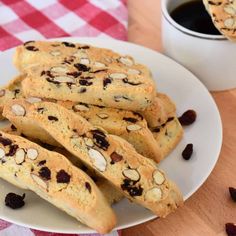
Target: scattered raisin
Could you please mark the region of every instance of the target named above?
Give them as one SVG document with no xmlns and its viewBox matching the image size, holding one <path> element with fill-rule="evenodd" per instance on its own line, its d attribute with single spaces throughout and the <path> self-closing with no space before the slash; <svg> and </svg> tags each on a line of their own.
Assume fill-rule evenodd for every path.
<svg viewBox="0 0 236 236">
<path fill-rule="evenodd" d="M 112 159 L 111 164 L 115 164 L 117 162 L 121 161 L 123 158 L 124 157 L 115 152 L 113 152 L 110 157 L 111 157 L 111 161 Z"/>
<path fill-rule="evenodd" d="M 18 130 L 17 129 L 12 123 L 11 128 L 11 130 L 14 131 Z"/>
<path fill-rule="evenodd" d="M 39 49 L 33 46 L 27 46 L 26 49 L 30 51 L 39 51 Z"/>
<path fill-rule="evenodd" d="M 152 129 L 152 132 L 156 132 L 156 133 L 160 132 L 160 127 L 156 127 Z"/>
<path fill-rule="evenodd" d="M 174 117 L 169 117 L 166 122 L 166 123 L 170 122 L 174 120 Z"/>
<path fill-rule="evenodd" d="M 121 186 L 122 190 L 126 190 L 129 194 L 131 197 L 140 196 L 141 196 L 143 192 L 143 188 L 140 186 L 136 187 L 138 186 L 134 186 L 135 184 L 135 182 L 131 180 L 127 179 L 124 179 L 124 181 L 122 185 Z"/>
<path fill-rule="evenodd" d="M 78 49 L 87 49 L 91 48 L 87 45 L 83 46 L 79 46 Z"/>
<path fill-rule="evenodd" d="M 130 117 L 126 117 L 128 118 L 124 117 L 123 120 L 133 123 L 136 123 L 138 120 L 134 118 Z"/>
<path fill-rule="evenodd" d="M 75 71 L 73 72 L 68 72 L 67 75 L 72 76 L 75 78 L 79 77 L 82 73 L 80 72 Z"/>
<path fill-rule="evenodd" d="M 73 67 L 77 67 L 75 68 L 80 71 L 85 72 L 90 70 L 90 68 L 83 64 L 78 63 L 73 65 L 75 66 Z"/>
<path fill-rule="evenodd" d="M 73 47 L 74 49 L 75 45 L 75 44 L 68 42 L 63 42 L 61 43 L 67 47 Z"/>
<path fill-rule="evenodd" d="M 71 176 L 66 172 L 64 171 L 66 170 L 60 170 L 57 174 L 56 176 L 58 184 L 59 183 L 69 183 L 70 181 Z"/>
<path fill-rule="evenodd" d="M 228 236 L 236 236 L 236 225 L 232 223 L 226 223 L 225 225 L 225 229 Z"/>
<path fill-rule="evenodd" d="M 57 81 L 56 81 L 51 78 L 50 79 L 49 77 L 45 79 L 50 83 L 56 84 L 57 85 L 61 83 Z"/>
<path fill-rule="evenodd" d="M 93 82 L 88 82 L 90 81 L 86 80 L 81 79 L 80 81 L 79 79 L 79 84 L 85 86 L 89 86 L 93 84 Z"/>
<path fill-rule="evenodd" d="M 236 202 L 236 189 L 232 187 L 229 187 L 229 192 L 232 199 L 232 200 Z"/>
<path fill-rule="evenodd" d="M 23 207 L 25 204 L 24 200 L 25 196 L 25 194 L 24 194 L 21 196 L 14 193 L 8 193 L 5 198 L 5 205 L 13 209 L 17 209 Z"/>
<path fill-rule="evenodd" d="M 39 166 L 45 165 L 46 164 L 46 160 L 43 160 L 39 162 L 38 165 Z"/>
<path fill-rule="evenodd" d="M 13 144 L 12 146 L 11 144 L 9 151 L 6 155 L 7 156 L 14 156 L 19 146 L 15 144 Z"/>
<path fill-rule="evenodd" d="M 112 79 L 106 78 L 103 80 L 103 88 L 105 89 L 109 83 L 110 85 L 112 81 L 110 80 Z"/>
<path fill-rule="evenodd" d="M 0 142 L 3 146 L 7 146 L 12 144 L 12 141 L 10 139 L 6 138 L 4 138 L 0 136 Z"/>
<path fill-rule="evenodd" d="M 100 148 L 104 150 L 107 150 L 110 145 L 108 141 L 107 142 L 105 134 L 102 131 L 98 130 L 94 130 L 92 131 L 93 135 L 93 139 L 95 140 L 95 144 Z"/>
<path fill-rule="evenodd" d="M 181 123 L 181 125 L 185 126 L 190 125 L 195 122 L 196 118 L 197 118 L 197 114 L 196 113 L 194 110 L 187 110 L 187 111 L 183 113 L 181 117 L 178 118 L 180 123 Z"/>
<path fill-rule="evenodd" d="M 99 69 L 97 70 L 91 72 L 93 73 L 106 72 L 108 70 L 106 69 Z"/>
<path fill-rule="evenodd" d="M 39 174 L 43 179 L 47 180 L 50 180 L 51 178 L 51 172 L 48 167 L 43 167 L 39 170 Z"/>
<path fill-rule="evenodd" d="M 185 148 L 182 153 L 182 157 L 186 160 L 189 160 L 191 158 L 193 151 L 193 144 L 187 144 Z"/>
<path fill-rule="evenodd" d="M 85 186 L 86 188 L 89 192 L 90 194 L 91 192 L 91 185 L 87 182 L 85 182 Z"/>
<path fill-rule="evenodd" d="M 38 108 L 37 111 L 38 113 L 43 114 L 44 110 L 44 108 Z"/>
<path fill-rule="evenodd" d="M 84 93 L 88 90 L 86 88 L 80 88 L 79 93 Z"/>
<path fill-rule="evenodd" d="M 142 120 L 143 120 L 143 116 L 140 114 L 136 112 L 132 112 L 133 114 L 137 116 Z"/>
<path fill-rule="evenodd" d="M 58 121 L 58 118 L 54 116 L 48 116 L 48 120 L 53 121 Z"/>
</svg>

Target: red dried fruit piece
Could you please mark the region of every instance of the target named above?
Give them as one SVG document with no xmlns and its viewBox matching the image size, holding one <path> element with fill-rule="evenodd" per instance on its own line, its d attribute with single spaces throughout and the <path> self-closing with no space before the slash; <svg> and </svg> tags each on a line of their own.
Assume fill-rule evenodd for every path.
<svg viewBox="0 0 236 236">
<path fill-rule="evenodd" d="M 229 192 L 232 199 L 232 200 L 236 202 L 236 189 L 232 187 L 229 187 Z"/>
<path fill-rule="evenodd" d="M 48 116 L 48 120 L 53 121 L 58 121 L 58 118 L 54 116 Z"/>
<path fill-rule="evenodd" d="M 187 110 L 187 111 L 183 113 L 181 117 L 178 118 L 180 123 L 181 123 L 181 125 L 185 126 L 190 125 L 195 122 L 196 118 L 197 118 L 197 114 L 196 113 L 194 110 Z"/>
<path fill-rule="evenodd" d="M 91 185 L 87 182 L 85 182 L 85 186 L 86 188 L 89 192 L 90 194 L 91 192 Z"/>
<path fill-rule="evenodd" d="M 56 179 L 57 177 L 57 182 L 60 183 L 69 183 L 70 181 L 71 176 L 64 170 L 60 170 L 57 174 Z"/>
<path fill-rule="evenodd" d="M 236 236 L 236 225 L 232 223 L 226 223 L 225 225 L 225 229 L 228 236 Z"/>
<path fill-rule="evenodd" d="M 25 194 L 24 194 L 21 196 L 14 193 L 8 193 L 5 198 L 5 205 L 13 209 L 17 209 L 23 207 L 25 204 L 24 200 L 25 196 Z"/>
<path fill-rule="evenodd" d="M 193 151 L 193 144 L 189 143 L 191 144 L 187 144 L 185 148 L 182 153 L 182 157 L 186 160 L 189 160 L 191 158 Z"/>
<path fill-rule="evenodd" d="M 111 161 L 112 159 L 111 164 L 115 164 L 115 163 L 120 161 L 124 158 L 122 156 L 115 152 L 113 152 L 110 157 L 111 157 Z"/>
<path fill-rule="evenodd" d="M 47 180 L 50 180 L 51 178 L 51 172 L 48 167 L 43 167 L 39 170 L 39 174 L 43 179 Z"/>
</svg>

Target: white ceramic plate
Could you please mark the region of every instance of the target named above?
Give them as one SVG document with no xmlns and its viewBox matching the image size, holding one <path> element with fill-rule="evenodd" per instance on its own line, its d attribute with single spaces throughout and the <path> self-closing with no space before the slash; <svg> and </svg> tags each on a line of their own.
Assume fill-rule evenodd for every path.
<svg viewBox="0 0 236 236">
<path fill-rule="evenodd" d="M 197 121 L 189 127 L 185 128 L 185 134 L 183 139 L 177 147 L 160 165 L 163 170 L 165 170 L 169 177 L 177 183 L 181 190 L 185 200 L 191 196 L 204 182 L 211 172 L 215 165 L 219 155 L 222 142 L 222 128 L 220 116 L 216 106 L 210 94 L 200 81 L 196 77 L 183 67 L 172 60 L 152 50 L 134 44 L 108 39 L 84 38 L 65 38 L 64 40 L 75 42 L 81 42 L 94 45 L 100 47 L 110 48 L 122 54 L 129 54 L 135 58 L 139 62 L 147 65 L 151 70 L 156 81 L 157 85 L 158 91 L 166 93 L 176 102 L 178 115 L 190 108 L 196 110 L 198 115 Z M 81 225 L 74 219 L 54 207 L 31 192 L 27 191 L 23 191 L 9 184 L 4 181 L 0 180 L 0 218 L 20 225 L 45 231 L 65 233 L 90 233 L 94 231 L 83 225 Z M 117 229 L 121 229 L 136 225 L 155 218 L 151 212 L 126 200 L 124 200 L 114 206 L 115 211 L 118 219 Z M 17 72 L 12 63 L 12 57 L 14 50 L 12 49 L 0 54 L 0 68 L 1 74 L 0 85 L 6 84 Z M 12 210 L 4 206 L 4 197 L 9 192 L 21 193 L 26 192 L 26 203 L 25 207 L 19 210 Z M 181 156 L 182 151 L 187 143 L 194 143 L 194 153 L 190 161 L 183 160 Z"/>
</svg>

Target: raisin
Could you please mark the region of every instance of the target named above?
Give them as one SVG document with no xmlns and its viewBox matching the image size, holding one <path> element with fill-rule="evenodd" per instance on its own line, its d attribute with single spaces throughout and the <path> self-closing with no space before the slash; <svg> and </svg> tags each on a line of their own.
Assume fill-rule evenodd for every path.
<svg viewBox="0 0 236 236">
<path fill-rule="evenodd" d="M 80 71 L 85 72 L 90 70 L 90 68 L 83 64 L 78 63 L 73 65 L 75 66 L 73 67 L 77 67 L 75 68 Z"/>
<path fill-rule="evenodd" d="M 232 187 L 229 187 L 229 192 L 232 199 L 232 200 L 236 202 L 236 189 Z"/>
<path fill-rule="evenodd" d="M 105 134 L 102 131 L 98 130 L 94 130 L 92 131 L 93 135 L 93 139 L 95 140 L 95 144 L 100 148 L 104 150 L 107 150 L 110 145 L 108 141 L 107 142 Z"/>
<path fill-rule="evenodd" d="M 38 108 L 37 111 L 38 113 L 43 114 L 44 110 L 44 108 Z"/>
<path fill-rule="evenodd" d="M 90 47 L 86 45 L 84 46 L 79 46 L 78 49 L 89 49 Z"/>
<path fill-rule="evenodd" d="M 140 114 L 136 112 L 132 112 L 133 114 L 137 116 L 142 120 L 143 120 L 143 116 Z"/>
<path fill-rule="evenodd" d="M 10 146 L 10 150 L 9 151 L 6 155 L 7 156 L 14 156 L 19 146 L 15 144 L 14 144 Z"/>
<path fill-rule="evenodd" d="M 4 138 L 0 136 L 0 142 L 3 146 L 7 146 L 12 144 L 12 141 L 10 139 L 6 138 Z"/>
<path fill-rule="evenodd" d="M 180 123 L 181 123 L 181 125 L 185 126 L 190 125 L 195 122 L 196 118 L 197 118 L 197 114 L 196 113 L 194 110 L 187 110 L 187 111 L 183 113 L 181 117 L 178 118 Z"/>
<path fill-rule="evenodd" d="M 182 157 L 186 160 L 189 160 L 191 158 L 193 151 L 193 144 L 187 144 L 185 148 L 182 153 Z"/>
<path fill-rule="evenodd" d="M 59 82 L 54 80 L 48 77 L 48 78 L 45 79 L 50 83 L 56 84 L 57 85 L 61 83 Z"/>
<path fill-rule="evenodd" d="M 84 93 L 88 90 L 86 88 L 80 88 L 79 93 Z"/>
<path fill-rule="evenodd" d="M 90 82 L 86 80 L 81 79 L 83 80 L 79 80 L 79 84 L 85 86 L 89 86 L 93 84 L 93 82 Z"/>
<path fill-rule="evenodd" d="M 13 209 L 17 209 L 23 207 L 25 204 L 24 200 L 25 196 L 25 194 L 24 194 L 21 196 L 14 193 L 8 193 L 5 198 L 5 205 Z"/>
<path fill-rule="evenodd" d="M 135 184 L 135 182 L 131 180 L 127 179 L 124 179 L 124 181 L 122 185 L 121 186 L 122 190 L 126 190 L 129 194 L 131 197 L 140 196 L 141 196 L 143 192 L 143 188 L 140 186 L 136 187 L 138 186 L 134 186 Z"/>
<path fill-rule="evenodd" d="M 12 123 L 11 128 L 11 130 L 14 131 L 18 130 L 17 129 Z"/>
<path fill-rule="evenodd" d="M 123 158 L 124 157 L 115 152 L 113 152 L 110 157 L 111 157 L 111 161 L 112 159 L 111 164 L 115 164 L 117 162 L 121 161 Z"/>
<path fill-rule="evenodd" d="M 89 192 L 90 194 L 91 192 L 91 185 L 87 182 L 85 182 L 85 186 L 86 188 Z"/>
<path fill-rule="evenodd" d="M 51 178 L 51 172 L 49 168 L 47 167 L 43 167 L 39 170 L 39 174 L 43 179 L 48 180 L 52 179 Z"/>
<path fill-rule="evenodd" d="M 156 127 L 152 129 L 152 132 L 156 132 L 156 133 L 160 132 L 160 127 Z"/>
<path fill-rule="evenodd" d="M 74 49 L 75 45 L 75 44 L 68 42 L 63 42 L 61 43 L 67 47 L 73 47 Z"/>
<path fill-rule="evenodd" d="M 96 70 L 91 73 L 93 73 L 106 72 L 108 70 L 106 69 L 98 69 L 100 70 Z"/>
<path fill-rule="evenodd" d="M 27 46 L 26 49 L 30 51 L 39 51 L 39 49 L 33 46 Z"/>
<path fill-rule="evenodd" d="M 122 81 L 125 83 L 127 83 L 131 85 L 136 86 L 142 84 L 141 82 L 136 82 L 138 83 L 132 82 L 131 82 L 126 78 L 125 77 Z"/>
<path fill-rule="evenodd" d="M 130 117 L 126 118 L 125 116 L 123 119 L 124 120 L 132 123 L 136 123 L 138 120 L 134 118 Z"/>
<path fill-rule="evenodd" d="M 105 89 L 109 83 L 110 85 L 112 81 L 110 80 L 112 79 L 106 78 L 103 80 L 103 88 Z"/>
<path fill-rule="evenodd" d="M 70 181 L 71 176 L 66 172 L 64 171 L 66 170 L 60 170 L 57 174 L 56 176 L 58 184 L 59 183 L 69 183 Z"/>
<path fill-rule="evenodd" d="M 174 117 L 169 117 L 166 122 L 166 123 L 170 122 L 174 120 Z"/>
<path fill-rule="evenodd" d="M 228 236 L 236 236 L 236 225 L 232 223 L 226 223 L 225 225 L 225 229 Z"/>
<path fill-rule="evenodd" d="M 67 75 L 72 76 L 75 78 L 79 77 L 82 73 L 83 72 L 79 72 L 75 71 L 73 72 L 68 72 Z"/>
<path fill-rule="evenodd" d="M 39 166 L 45 165 L 46 164 L 46 160 L 43 160 L 39 162 L 38 165 Z"/>
<path fill-rule="evenodd" d="M 13 89 L 14 95 L 15 98 L 16 96 L 16 95 L 20 93 L 20 89 L 15 89 L 14 91 Z"/>
<path fill-rule="evenodd" d="M 48 116 L 48 120 L 53 121 L 58 121 L 58 118 L 54 116 Z"/>
</svg>

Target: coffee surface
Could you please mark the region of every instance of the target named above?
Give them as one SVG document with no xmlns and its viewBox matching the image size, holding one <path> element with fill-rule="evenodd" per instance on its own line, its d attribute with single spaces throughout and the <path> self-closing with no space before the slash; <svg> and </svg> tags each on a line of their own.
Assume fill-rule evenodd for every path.
<svg viewBox="0 0 236 236">
<path fill-rule="evenodd" d="M 215 27 L 208 13 L 205 8 L 203 3 L 202 0 L 195 0 L 183 4 L 178 7 L 171 12 L 171 16 L 177 23 L 186 28 L 193 31 L 200 33 L 211 35 L 220 35 L 220 33 Z"/>
</svg>

